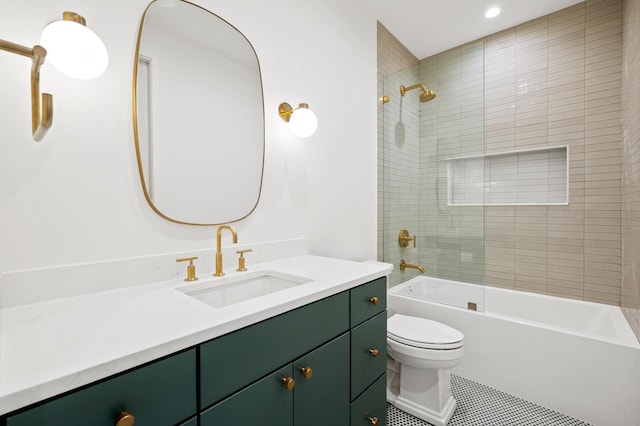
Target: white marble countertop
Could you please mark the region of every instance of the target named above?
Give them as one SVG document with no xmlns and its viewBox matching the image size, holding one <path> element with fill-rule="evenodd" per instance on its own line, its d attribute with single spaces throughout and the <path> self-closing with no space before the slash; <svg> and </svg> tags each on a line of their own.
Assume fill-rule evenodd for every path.
<svg viewBox="0 0 640 426">
<path fill-rule="evenodd" d="M 140 285 L 10 308 L 0 309 L 0 415 L 131 368 L 326 297 L 389 274 L 393 266 L 382 263 L 363 263 L 307 255 L 251 265 L 251 271 L 274 270 L 288 274 L 309 278 L 311 282 L 222 308 L 214 308 L 175 289 L 179 287 L 193 285 L 180 279 L 145 285 Z M 207 280 L 227 280 L 244 273 L 229 269 L 224 277 L 201 276 L 197 284 Z"/>
</svg>

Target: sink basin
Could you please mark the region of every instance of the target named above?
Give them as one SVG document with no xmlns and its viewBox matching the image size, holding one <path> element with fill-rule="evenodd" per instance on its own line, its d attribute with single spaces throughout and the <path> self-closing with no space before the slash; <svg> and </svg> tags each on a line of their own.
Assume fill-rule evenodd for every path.
<svg viewBox="0 0 640 426">
<path fill-rule="evenodd" d="M 207 304 L 213 307 L 220 308 L 263 296 L 313 281 L 311 279 L 282 273 L 275 271 L 257 271 L 246 275 L 215 279 L 203 283 L 193 284 L 179 288 L 178 290 Z"/>
</svg>

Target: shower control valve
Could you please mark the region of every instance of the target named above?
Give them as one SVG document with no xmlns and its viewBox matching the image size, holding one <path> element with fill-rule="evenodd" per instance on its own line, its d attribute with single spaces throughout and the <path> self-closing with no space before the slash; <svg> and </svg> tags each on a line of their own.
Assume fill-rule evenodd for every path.
<svg viewBox="0 0 640 426">
<path fill-rule="evenodd" d="M 413 246 L 415 249 L 416 245 L 416 236 L 410 237 L 409 234 L 408 230 L 404 229 L 402 229 L 399 234 L 398 240 L 399 242 L 400 247 L 406 247 L 408 246 L 410 241 L 413 241 Z"/>
</svg>

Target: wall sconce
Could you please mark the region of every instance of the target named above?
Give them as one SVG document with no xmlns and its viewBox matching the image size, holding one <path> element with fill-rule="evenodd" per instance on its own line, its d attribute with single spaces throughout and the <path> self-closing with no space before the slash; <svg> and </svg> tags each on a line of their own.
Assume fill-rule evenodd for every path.
<svg viewBox="0 0 640 426">
<path fill-rule="evenodd" d="M 50 24 L 42 31 L 41 43 L 49 49 L 50 60 L 56 69 L 69 76 L 81 79 L 89 79 L 97 77 L 103 73 L 108 63 L 108 54 L 106 48 L 98 36 L 86 27 L 84 17 L 72 12 L 63 12 L 63 21 L 57 21 Z M 0 49 L 20 55 L 32 58 L 31 79 L 32 123 L 32 132 L 34 140 L 41 141 L 52 124 L 53 114 L 52 95 L 42 92 L 42 106 L 40 102 L 40 90 L 39 86 L 40 68 L 44 63 L 47 52 L 44 47 L 37 45 L 31 48 L 0 39 Z"/>
<path fill-rule="evenodd" d="M 284 102 L 279 105 L 278 111 L 281 118 L 290 124 L 290 129 L 296 136 L 305 138 L 311 136 L 316 130 L 318 125 L 318 121 L 316 116 L 309 108 L 308 104 L 304 103 L 299 104 L 298 108 L 292 108 L 290 104 Z"/>
</svg>

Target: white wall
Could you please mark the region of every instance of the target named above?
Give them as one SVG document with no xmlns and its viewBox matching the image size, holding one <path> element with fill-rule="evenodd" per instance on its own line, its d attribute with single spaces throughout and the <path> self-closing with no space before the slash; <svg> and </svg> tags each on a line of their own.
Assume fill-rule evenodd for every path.
<svg viewBox="0 0 640 426">
<path fill-rule="evenodd" d="M 72 80 L 45 63 L 41 79 L 42 90 L 54 94 L 54 125 L 41 143 L 32 142 L 30 130 L 29 80 L 30 60 L 0 51 L 0 272 L 214 247 L 214 228 L 172 224 L 155 215 L 144 201 L 138 177 L 132 131 L 131 106 L 132 67 L 139 21 L 147 0 L 72 0 L 65 2 L 47 0 L 5 1 L 0 16 L 1 38 L 29 46 L 38 43 L 41 30 L 50 21 L 59 18 L 65 9 L 85 15 L 88 25 L 101 36 L 109 51 L 111 61 L 105 74 L 94 81 Z M 376 80 L 376 20 L 364 16 L 350 1 L 242 0 L 238 1 L 202 0 L 198 3 L 228 20 L 252 41 L 262 66 L 266 113 L 266 160 L 262 198 L 254 214 L 236 225 L 241 243 L 308 237 L 311 253 L 358 260 L 376 258 Z M 285 100 L 292 104 L 308 102 L 321 121 L 316 135 L 304 141 L 293 136 L 277 115 L 277 105 Z"/>
</svg>

